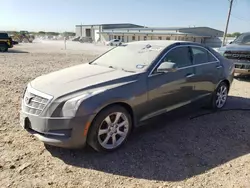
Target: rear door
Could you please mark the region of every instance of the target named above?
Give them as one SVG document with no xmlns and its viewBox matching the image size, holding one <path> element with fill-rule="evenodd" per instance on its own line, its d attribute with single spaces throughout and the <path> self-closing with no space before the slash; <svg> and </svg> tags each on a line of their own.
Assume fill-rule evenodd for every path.
<svg viewBox="0 0 250 188">
<path fill-rule="evenodd" d="M 194 80 L 194 86 L 195 96 L 199 98 L 200 97 L 208 95 L 214 91 L 215 87 L 219 80 L 220 74 L 221 76 L 223 70 L 220 61 L 209 51 L 205 48 L 198 46 L 191 46 L 191 51 L 193 55 L 193 62 L 195 69 L 194 75 L 195 73 Z"/>
<path fill-rule="evenodd" d="M 188 46 L 179 46 L 174 48 L 165 54 L 159 63 L 152 71 L 148 78 L 148 117 L 152 117 L 171 110 L 190 102 L 189 101 L 193 98 L 193 81 L 192 81 L 194 74 L 194 68 L 192 63 L 191 54 L 190 50 Z M 162 62 L 167 62 L 165 61 L 176 63 L 177 67 L 178 67 L 176 72 L 159 73 L 155 72 Z"/>
</svg>

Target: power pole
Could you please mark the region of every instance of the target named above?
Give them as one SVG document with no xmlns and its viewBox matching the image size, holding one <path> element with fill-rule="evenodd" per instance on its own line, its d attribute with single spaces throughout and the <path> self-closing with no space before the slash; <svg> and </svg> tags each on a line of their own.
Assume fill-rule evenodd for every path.
<svg viewBox="0 0 250 188">
<path fill-rule="evenodd" d="M 225 30 L 223 38 L 223 41 L 221 46 L 224 46 L 227 33 L 228 29 L 229 22 L 231 14 L 232 4 L 233 6 L 233 0 L 230 0 L 230 5 L 228 13 L 227 21 Z"/>
</svg>

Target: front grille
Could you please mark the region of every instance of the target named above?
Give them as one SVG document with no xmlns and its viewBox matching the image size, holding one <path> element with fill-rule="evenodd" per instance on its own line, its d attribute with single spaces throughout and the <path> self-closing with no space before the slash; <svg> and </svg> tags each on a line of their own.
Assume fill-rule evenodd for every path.
<svg viewBox="0 0 250 188">
<path fill-rule="evenodd" d="M 24 95 L 23 102 L 23 111 L 30 114 L 37 115 L 37 116 L 40 115 L 45 108 L 48 104 L 50 100 L 50 98 L 36 94 L 28 89 L 27 89 Z"/>
<path fill-rule="evenodd" d="M 226 51 L 224 54 L 225 57 L 229 59 L 241 61 L 249 61 L 250 63 L 250 51 Z"/>
<path fill-rule="evenodd" d="M 249 65 L 241 64 L 235 64 L 235 68 L 242 69 L 250 69 L 250 63 Z"/>
</svg>

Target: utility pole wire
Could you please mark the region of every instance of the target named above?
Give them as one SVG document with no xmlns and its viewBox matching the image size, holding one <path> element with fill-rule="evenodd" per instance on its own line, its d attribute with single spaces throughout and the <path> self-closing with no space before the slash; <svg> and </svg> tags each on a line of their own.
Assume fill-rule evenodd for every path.
<svg viewBox="0 0 250 188">
<path fill-rule="evenodd" d="M 233 0 L 230 0 L 230 5 L 228 13 L 227 21 L 225 30 L 223 38 L 222 45 L 223 47 L 225 45 L 225 41 L 228 29 L 228 27 L 230 19 L 231 13 L 233 2 Z"/>
</svg>

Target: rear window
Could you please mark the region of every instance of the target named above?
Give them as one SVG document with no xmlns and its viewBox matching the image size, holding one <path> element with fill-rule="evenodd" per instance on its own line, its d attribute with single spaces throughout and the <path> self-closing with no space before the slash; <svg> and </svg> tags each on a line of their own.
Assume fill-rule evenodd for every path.
<svg viewBox="0 0 250 188">
<path fill-rule="evenodd" d="M 0 33 L 0 38 L 8 38 L 8 34 L 6 33 Z"/>
</svg>

